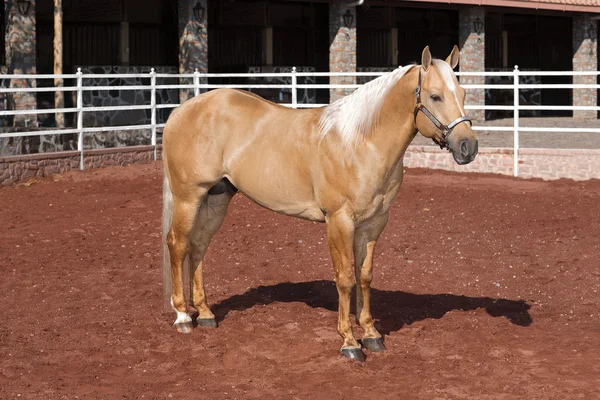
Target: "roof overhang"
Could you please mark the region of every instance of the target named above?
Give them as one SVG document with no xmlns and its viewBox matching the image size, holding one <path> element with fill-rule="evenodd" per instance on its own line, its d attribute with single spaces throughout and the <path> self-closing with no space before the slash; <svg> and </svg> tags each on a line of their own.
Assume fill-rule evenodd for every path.
<svg viewBox="0 0 600 400">
<path fill-rule="evenodd" d="M 597 5 L 592 5 L 572 4 L 574 1 L 570 4 L 545 1 L 509 0 L 410 0 L 406 1 L 364 0 L 364 4 L 399 6 L 405 3 L 434 3 L 446 5 L 471 5 L 515 8 L 541 10 L 546 10 L 588 13 L 600 15 L 600 0 Z M 356 4 L 356 1 L 349 2 L 351 4 Z"/>
</svg>

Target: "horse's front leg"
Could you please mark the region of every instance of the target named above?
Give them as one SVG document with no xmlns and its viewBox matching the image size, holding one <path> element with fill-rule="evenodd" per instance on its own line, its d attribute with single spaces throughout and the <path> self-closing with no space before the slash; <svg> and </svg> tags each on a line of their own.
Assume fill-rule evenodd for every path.
<svg viewBox="0 0 600 400">
<path fill-rule="evenodd" d="M 376 243 L 379 237 L 386 225 L 388 220 L 388 213 L 373 218 L 365 222 L 357 227 L 354 236 L 354 259 L 356 274 L 356 298 L 357 302 L 356 313 L 357 324 L 358 322 L 364 330 L 364 335 L 361 341 L 364 347 L 371 351 L 376 352 L 385 350 L 383 339 L 381 335 L 374 326 L 374 322 L 370 310 L 370 287 L 372 280 L 372 276 L 373 256 Z"/>
<path fill-rule="evenodd" d="M 336 283 L 339 297 L 338 324 L 338 331 L 343 340 L 343 345 L 341 349 L 341 354 L 349 358 L 364 361 L 364 355 L 360 346 L 353 334 L 350 319 L 350 300 L 351 292 L 354 282 L 351 264 L 352 246 L 354 235 L 354 222 L 349 213 L 341 210 L 326 219 L 327 227 L 328 243 L 334 267 Z"/>
</svg>

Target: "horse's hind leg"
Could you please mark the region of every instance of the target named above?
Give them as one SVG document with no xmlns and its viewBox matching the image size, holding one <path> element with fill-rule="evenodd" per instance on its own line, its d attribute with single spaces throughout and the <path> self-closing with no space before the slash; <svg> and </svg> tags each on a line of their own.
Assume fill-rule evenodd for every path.
<svg viewBox="0 0 600 400">
<path fill-rule="evenodd" d="M 187 254 L 189 235 L 192 229 L 198 210 L 198 204 L 202 202 L 208 190 L 200 187 L 196 187 L 184 196 L 173 194 L 173 216 L 171 225 L 167 237 L 167 243 L 169 250 L 171 269 L 171 305 L 178 315 L 174 325 L 180 333 L 189 333 L 193 328 L 193 324 L 188 312 L 183 290 L 183 264 Z"/>
<path fill-rule="evenodd" d="M 191 304 L 198 312 L 197 323 L 201 326 L 205 326 L 216 327 L 217 325 L 214 315 L 209 308 L 207 304 L 203 275 L 203 260 L 209 245 L 211 239 L 221 226 L 226 216 L 228 206 L 236 191 L 230 183 L 222 181 L 209 191 L 209 195 L 205 197 L 199 209 L 193 229 L 190 235 L 190 261 L 191 271 L 190 282 Z"/>
<path fill-rule="evenodd" d="M 381 334 L 375 329 L 370 307 L 370 287 L 372 280 L 372 276 L 373 256 L 376 243 L 388 220 L 388 215 L 387 213 L 367 221 L 356 228 L 354 239 L 354 255 L 356 282 L 356 319 L 363 329 L 364 335 L 361 341 L 363 346 L 369 350 L 375 352 L 383 351 L 385 348 Z"/>
</svg>

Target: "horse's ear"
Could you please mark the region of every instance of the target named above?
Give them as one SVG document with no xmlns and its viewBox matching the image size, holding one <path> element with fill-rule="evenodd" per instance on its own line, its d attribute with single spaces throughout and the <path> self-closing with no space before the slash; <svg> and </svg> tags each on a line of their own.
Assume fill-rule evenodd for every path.
<svg viewBox="0 0 600 400">
<path fill-rule="evenodd" d="M 459 50 L 457 45 L 454 45 L 454 46 L 450 54 L 445 61 L 450 65 L 453 70 L 458 65 L 459 57 Z"/>
<path fill-rule="evenodd" d="M 422 67 L 425 72 L 428 70 L 431 65 L 432 61 L 432 57 L 430 51 L 429 46 L 426 46 L 423 51 L 422 54 L 422 62 L 421 60 Z"/>
</svg>

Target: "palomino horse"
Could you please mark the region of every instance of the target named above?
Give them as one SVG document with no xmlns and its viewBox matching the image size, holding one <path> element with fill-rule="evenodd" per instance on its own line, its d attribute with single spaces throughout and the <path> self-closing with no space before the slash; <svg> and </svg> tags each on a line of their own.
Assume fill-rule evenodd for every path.
<svg viewBox="0 0 600 400">
<path fill-rule="evenodd" d="M 186 102 L 170 116 L 163 134 L 164 180 L 163 232 L 165 237 L 164 289 L 177 315 L 174 325 L 179 332 L 188 333 L 194 326 L 186 304 L 183 288 L 184 262 L 189 255 L 190 275 L 190 303 L 197 311 L 196 325 L 216 327 L 215 317 L 207 305 L 203 274 L 203 259 L 211 239 L 223 222 L 231 199 L 238 190 L 258 204 L 279 213 L 325 223 L 339 298 L 338 332 L 343 339 L 342 355 L 364 361 L 361 345 L 372 352 L 385 350 L 382 337 L 375 327 L 370 308 L 370 290 L 375 245 L 388 220 L 388 211 L 400 188 L 403 177 L 403 155 L 418 131 L 451 151 L 458 165 L 472 162 L 479 146 L 463 108 L 465 92 L 458 83 L 453 71 L 458 62 L 458 49 L 456 45 L 445 61 L 433 60 L 428 47 L 423 50 L 421 64 L 399 68 L 362 86 L 353 93 L 325 107 L 307 110 L 296 110 L 272 103 L 248 92 L 228 89 L 210 91 Z M 352 266 L 353 254 L 357 289 L 356 319 L 365 332 L 360 345 L 353 334 L 350 319 L 350 299 L 354 280 Z"/>
</svg>

